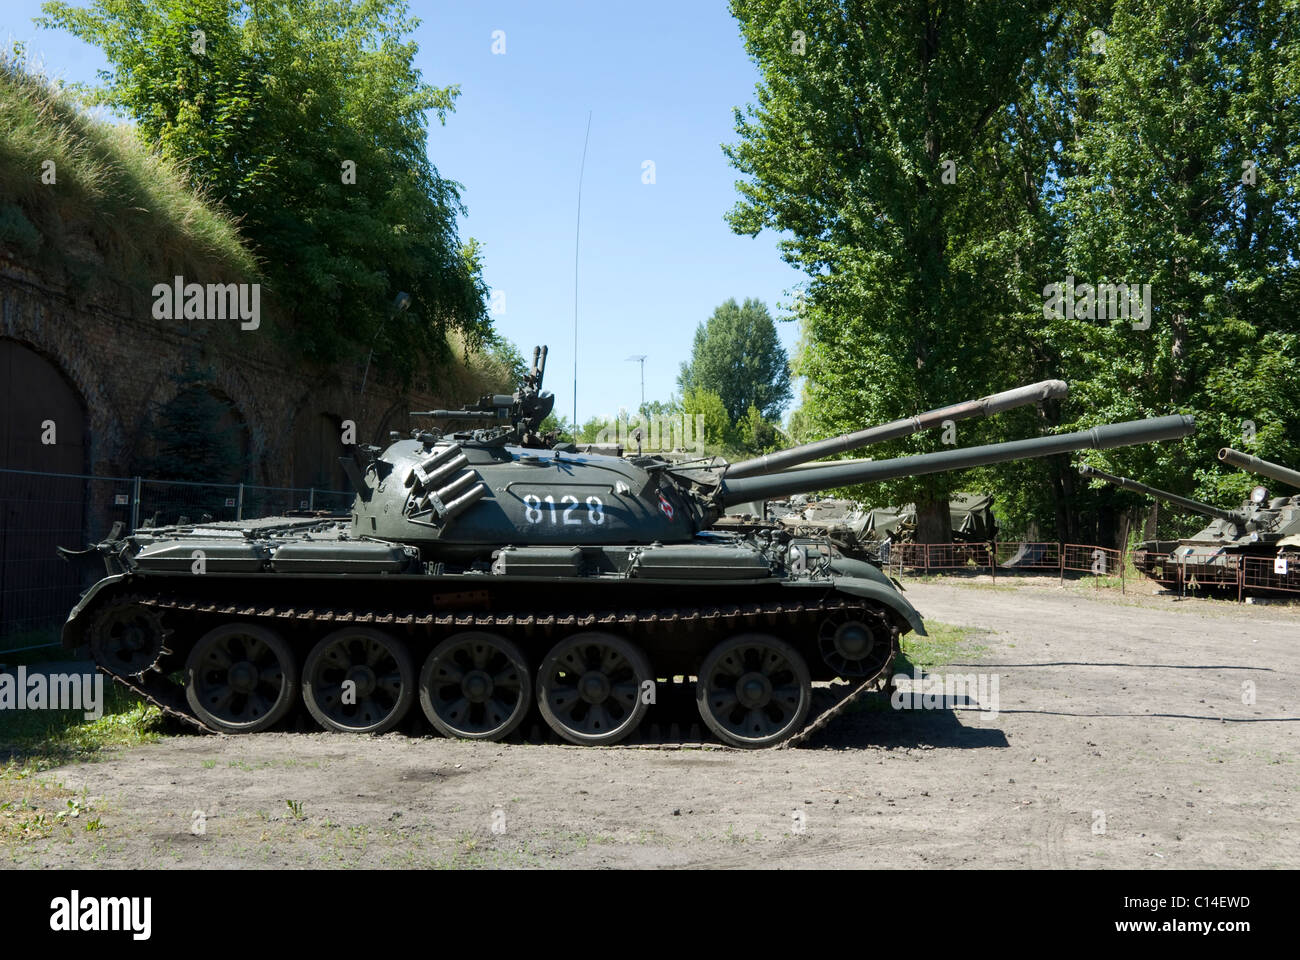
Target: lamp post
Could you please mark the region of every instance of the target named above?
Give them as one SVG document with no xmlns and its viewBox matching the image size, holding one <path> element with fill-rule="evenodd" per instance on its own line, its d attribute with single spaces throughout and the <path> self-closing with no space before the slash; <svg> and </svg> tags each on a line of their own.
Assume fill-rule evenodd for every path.
<svg viewBox="0 0 1300 960">
<path fill-rule="evenodd" d="M 407 310 L 410 306 L 411 298 L 409 294 L 403 291 L 397 294 L 389 310 L 381 321 L 374 334 L 367 359 L 358 396 L 358 404 L 360 408 L 358 423 L 364 417 L 364 394 L 369 370 L 378 338 L 388 319 Z"/>
<path fill-rule="evenodd" d="M 644 383 L 644 365 L 647 355 L 633 355 L 625 359 L 629 362 L 639 362 L 641 374 L 641 404 L 638 411 L 639 413 L 644 411 L 645 402 Z"/>
</svg>

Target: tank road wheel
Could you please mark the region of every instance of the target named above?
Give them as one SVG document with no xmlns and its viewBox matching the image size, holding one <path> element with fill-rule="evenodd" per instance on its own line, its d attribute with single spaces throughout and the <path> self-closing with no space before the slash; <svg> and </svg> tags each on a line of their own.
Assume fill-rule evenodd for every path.
<svg viewBox="0 0 1300 960">
<path fill-rule="evenodd" d="M 504 739 L 521 723 L 531 703 L 532 685 L 526 660 L 517 647 L 506 638 L 492 633 L 472 631 L 456 634 L 442 641 L 427 658 L 420 675 L 419 696 L 422 710 L 435 728 L 448 737 L 492 741 Z"/>
<path fill-rule="evenodd" d="M 793 647 L 778 638 L 760 634 L 741 634 L 722 641 L 705 658 L 699 669 L 696 696 L 699 712 L 706 725 L 727 744 L 744 748 L 760 748 L 774 746 L 801 730 L 811 704 L 811 680 L 806 662 Z"/>
<path fill-rule="evenodd" d="M 305 659 L 303 673 L 303 698 L 310 713 L 327 730 L 349 733 L 383 733 L 399 723 L 413 702 L 415 694 L 415 675 L 411 658 L 403 642 L 378 630 L 353 626 L 336 630 L 319 641 Z"/>
<path fill-rule="evenodd" d="M 296 699 L 298 683 L 296 664 L 290 648 L 278 634 L 267 628 L 251 623 L 231 623 L 214 628 L 200 638 L 189 655 L 186 666 L 186 699 L 198 718 L 211 727 L 229 733 L 246 733 L 264 731 L 285 716 Z"/>
<path fill-rule="evenodd" d="M 892 631 L 882 619 L 873 618 L 858 620 L 838 610 L 822 620 L 818 629 L 818 641 L 823 660 L 839 677 L 875 677 L 888 665 L 893 649 Z"/>
<path fill-rule="evenodd" d="M 620 637 L 600 632 L 584 632 L 567 637 L 554 646 L 544 659 L 538 673 L 537 683 L 539 708 L 547 724 L 566 741 L 581 745 L 609 745 L 623 740 L 640 724 L 648 707 L 641 694 L 644 683 L 655 681 L 649 663 L 637 646 Z"/>
<path fill-rule="evenodd" d="M 162 655 L 166 633 L 158 613 L 142 604 L 127 602 L 106 607 L 96 616 L 91 631 L 90 644 L 93 660 L 115 673 L 125 676 L 139 676 L 154 665 Z"/>
</svg>

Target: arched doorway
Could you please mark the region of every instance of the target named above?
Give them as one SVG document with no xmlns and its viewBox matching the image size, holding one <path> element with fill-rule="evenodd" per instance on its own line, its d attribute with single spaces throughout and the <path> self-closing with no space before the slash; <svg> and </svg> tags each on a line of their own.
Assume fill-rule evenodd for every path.
<svg viewBox="0 0 1300 960">
<path fill-rule="evenodd" d="M 304 412 L 295 420 L 293 448 L 293 483 L 298 489 L 299 507 L 305 500 L 313 509 L 347 513 L 355 496 L 339 459 L 345 452 L 343 442 L 343 417 L 330 413 L 309 414 Z M 303 488 L 312 488 L 313 493 L 305 493 Z"/>
<path fill-rule="evenodd" d="M 293 454 L 294 458 L 293 481 L 296 487 L 341 491 L 349 489 L 348 481 L 338 458 L 344 455 L 342 418 L 332 413 L 304 414 L 295 422 Z"/>
<path fill-rule="evenodd" d="M 34 643 L 43 640 L 33 634 L 62 618 L 75 601 L 79 587 L 79 571 L 57 558 L 56 547 L 85 545 L 88 482 L 80 477 L 87 470 L 88 436 L 86 409 L 79 394 L 54 363 L 19 341 L 0 338 L 0 650 L 21 646 L 29 633 Z"/>
<path fill-rule="evenodd" d="M 172 378 L 178 389 L 167 401 L 156 407 L 146 438 L 145 448 L 153 452 L 141 456 L 135 470 L 145 478 L 140 489 L 140 520 L 142 525 L 173 524 L 183 522 L 202 522 L 204 518 L 221 521 L 260 515 L 266 498 L 261 488 L 252 487 L 242 491 L 239 485 L 254 480 L 250 430 L 234 401 L 212 383 L 212 372 L 190 364 Z"/>
<path fill-rule="evenodd" d="M 186 374 L 179 378 L 180 387 L 174 396 L 159 408 L 151 426 L 154 455 L 146 460 L 145 473 L 160 480 L 215 484 L 235 484 L 251 480 L 250 435 L 248 427 L 234 402 L 217 388 L 194 378 L 198 375 Z"/>
</svg>

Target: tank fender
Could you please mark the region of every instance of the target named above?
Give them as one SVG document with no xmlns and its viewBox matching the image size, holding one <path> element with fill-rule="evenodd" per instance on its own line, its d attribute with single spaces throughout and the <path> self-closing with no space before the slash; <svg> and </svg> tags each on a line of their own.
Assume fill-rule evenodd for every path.
<svg viewBox="0 0 1300 960">
<path fill-rule="evenodd" d="M 881 579 L 843 576 L 837 576 L 832 580 L 836 589 L 850 594 L 881 603 L 899 615 L 918 636 L 928 636 L 919 613 L 878 570 L 874 572 Z"/>
<path fill-rule="evenodd" d="M 80 616 L 100 593 L 115 583 L 125 580 L 130 575 L 124 573 L 107 576 L 95 582 L 80 599 L 70 612 L 63 626 L 61 634 L 61 641 L 64 648 L 71 649 L 79 645 L 80 640 L 76 627 L 80 626 Z"/>
</svg>

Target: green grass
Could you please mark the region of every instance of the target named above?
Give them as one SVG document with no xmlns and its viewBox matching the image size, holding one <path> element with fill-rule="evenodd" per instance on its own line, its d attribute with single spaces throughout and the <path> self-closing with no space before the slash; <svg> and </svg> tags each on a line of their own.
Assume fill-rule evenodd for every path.
<svg viewBox="0 0 1300 960">
<path fill-rule="evenodd" d="M 7 632 L 3 637 L 3 647 L 0 647 L 0 664 L 5 664 L 11 667 L 21 664 L 50 660 L 67 658 L 71 655 L 64 652 L 60 642 L 60 630 L 55 626 L 42 628 Z"/>
<path fill-rule="evenodd" d="M 81 109 L 72 94 L 30 68 L 18 53 L 0 53 L 0 220 L 0 242 L 40 263 L 61 265 L 71 285 L 85 288 L 117 278 L 138 282 L 179 273 L 226 281 L 255 279 L 257 264 L 230 217 L 190 186 L 181 168 L 146 147 L 131 126 L 97 120 Z M 53 161 L 54 183 L 41 182 L 49 161 Z"/>
<path fill-rule="evenodd" d="M 37 772 L 68 763 L 94 760 L 104 749 L 137 745 L 157 740 L 161 734 L 163 718 L 159 710 L 106 678 L 104 690 L 104 713 L 98 720 L 84 720 L 84 711 L 6 711 L 0 731 L 0 761 L 8 764 L 1 770 L 16 768 Z"/>
<path fill-rule="evenodd" d="M 963 627 L 928 619 L 925 625 L 929 635 L 925 637 L 910 633 L 901 639 L 901 654 L 895 662 L 894 673 L 910 672 L 914 666 L 928 671 L 959 659 L 968 659 L 986 652 L 988 647 L 977 642 L 978 637 L 987 632 L 976 628 Z"/>
</svg>

